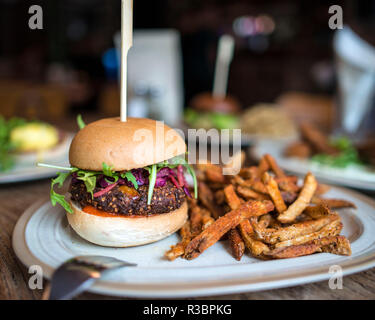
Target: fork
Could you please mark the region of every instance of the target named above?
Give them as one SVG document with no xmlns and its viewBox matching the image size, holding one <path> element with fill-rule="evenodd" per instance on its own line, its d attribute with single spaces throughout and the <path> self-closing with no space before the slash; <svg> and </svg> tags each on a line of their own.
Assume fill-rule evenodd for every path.
<svg viewBox="0 0 375 320">
<path fill-rule="evenodd" d="M 136 264 L 120 260 L 112 257 L 104 256 L 77 256 L 67 261 L 57 268 L 53 274 L 49 285 L 44 291 L 42 299 L 45 300 L 66 300 L 71 299 L 86 290 L 93 285 L 95 281 L 102 277 L 102 275 L 119 268 L 136 266 Z"/>
</svg>

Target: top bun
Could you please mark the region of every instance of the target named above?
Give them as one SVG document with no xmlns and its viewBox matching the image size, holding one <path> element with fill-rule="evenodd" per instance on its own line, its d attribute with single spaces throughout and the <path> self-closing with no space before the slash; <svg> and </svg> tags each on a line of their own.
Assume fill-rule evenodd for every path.
<svg viewBox="0 0 375 320">
<path fill-rule="evenodd" d="M 233 113 L 237 113 L 241 110 L 240 105 L 237 100 L 232 97 L 228 96 L 222 98 L 218 97 L 214 97 L 211 93 L 207 92 L 206 93 L 202 93 L 194 97 L 189 105 L 196 110 L 207 112 Z"/>
<path fill-rule="evenodd" d="M 89 124 L 79 131 L 74 138 L 71 144 L 69 152 L 69 160 L 71 165 L 81 169 L 88 170 L 101 171 L 103 162 L 111 166 L 114 171 L 128 170 L 143 167 L 167 160 L 186 152 L 186 144 L 180 135 L 174 130 L 158 121 L 142 118 L 127 118 L 127 122 L 121 122 L 119 118 L 107 118 Z"/>
</svg>

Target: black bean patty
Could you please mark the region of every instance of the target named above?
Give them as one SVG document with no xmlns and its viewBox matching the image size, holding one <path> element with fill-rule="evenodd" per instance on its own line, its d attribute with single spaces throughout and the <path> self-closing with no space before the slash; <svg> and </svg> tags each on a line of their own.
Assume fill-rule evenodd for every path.
<svg viewBox="0 0 375 320">
<path fill-rule="evenodd" d="M 120 190 L 121 186 L 116 186 L 104 195 L 92 198 L 91 194 L 88 193 L 83 182 L 79 181 L 71 184 L 70 191 L 73 200 L 79 203 L 82 208 L 89 205 L 106 212 L 124 215 L 140 215 L 142 216 L 154 214 L 168 213 L 177 209 L 182 205 L 185 200 L 185 193 L 181 188 L 177 188 L 174 184 L 169 181 L 162 187 L 155 187 L 154 190 L 151 205 L 147 205 L 148 185 L 141 186 L 137 189 L 138 195 L 134 196 L 124 193 Z M 94 193 L 103 189 L 101 188 L 95 188 Z"/>
</svg>

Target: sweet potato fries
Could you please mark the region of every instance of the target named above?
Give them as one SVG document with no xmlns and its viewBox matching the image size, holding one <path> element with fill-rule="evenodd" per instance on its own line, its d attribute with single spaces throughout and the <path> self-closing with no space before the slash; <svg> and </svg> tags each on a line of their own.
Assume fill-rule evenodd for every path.
<svg viewBox="0 0 375 320">
<path fill-rule="evenodd" d="M 267 154 L 261 160 L 258 166 L 242 168 L 237 175 L 230 176 L 222 174 L 221 167 L 210 164 L 197 166 L 199 183 L 199 200 L 189 200 L 189 219 L 180 231 L 181 241 L 172 247 L 165 255 L 167 259 L 172 260 L 181 257 L 190 260 L 196 258 L 206 250 L 220 240 L 228 240 L 231 253 L 235 259 L 240 260 L 246 251 L 252 256 L 261 259 L 280 259 L 296 257 L 322 252 L 344 255 L 351 255 L 350 242 L 340 234 L 343 227 L 339 214 L 332 209 L 345 207 L 355 208 L 354 204 L 346 200 L 321 198 L 321 196 L 329 190 L 328 186 L 319 184 L 311 173 L 307 174 L 302 185 L 298 185 L 298 179 L 294 176 L 289 176 L 280 168 L 273 157 Z M 319 140 L 314 136 L 312 140 Z"/>
</svg>

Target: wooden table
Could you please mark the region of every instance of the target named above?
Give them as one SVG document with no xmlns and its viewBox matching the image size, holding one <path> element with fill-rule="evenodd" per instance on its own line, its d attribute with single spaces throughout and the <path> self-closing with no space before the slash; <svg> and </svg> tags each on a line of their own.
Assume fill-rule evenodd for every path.
<svg viewBox="0 0 375 320">
<path fill-rule="evenodd" d="M 50 180 L 43 180 L 39 181 L 29 182 L 0 186 L 0 299 L 40 299 L 42 294 L 42 290 L 29 290 L 28 285 L 29 274 L 27 270 L 17 258 L 13 251 L 11 243 L 12 232 L 17 221 L 24 211 L 37 200 L 45 197 L 49 194 L 50 184 Z M 343 289 L 333 290 L 329 289 L 327 281 L 289 288 L 250 293 L 208 297 L 204 297 L 204 299 L 325 299 L 375 299 L 375 268 L 370 270 L 349 276 L 344 277 L 343 285 Z M 77 299 L 105 299 L 114 298 L 89 293 L 84 293 Z M 63 126 L 69 129 L 75 129 L 75 125 L 74 121 L 68 121 Z"/>
</svg>

